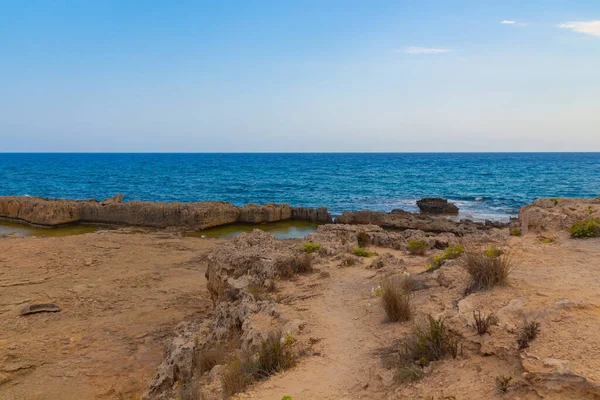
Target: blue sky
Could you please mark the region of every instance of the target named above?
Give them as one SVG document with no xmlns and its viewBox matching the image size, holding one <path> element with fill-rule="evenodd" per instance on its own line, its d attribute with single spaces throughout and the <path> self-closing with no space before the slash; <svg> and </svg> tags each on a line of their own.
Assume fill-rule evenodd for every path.
<svg viewBox="0 0 600 400">
<path fill-rule="evenodd" d="M 0 151 L 479 151 L 600 151 L 600 2 L 593 0 L 472 1 L 468 0 L 420 1 L 184 1 L 5 1 L 0 2 Z"/>
</svg>

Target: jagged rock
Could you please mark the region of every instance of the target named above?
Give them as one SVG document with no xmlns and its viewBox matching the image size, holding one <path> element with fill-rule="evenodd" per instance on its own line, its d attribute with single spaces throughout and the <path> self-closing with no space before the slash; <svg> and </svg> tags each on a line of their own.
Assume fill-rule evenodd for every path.
<svg viewBox="0 0 600 400">
<path fill-rule="evenodd" d="M 459 213 L 459 209 L 454 203 L 450 203 L 447 199 L 439 198 L 424 198 L 417 201 L 417 205 L 422 213 L 435 214 L 450 214 L 455 215 Z"/>
<path fill-rule="evenodd" d="M 108 198 L 102 201 L 101 204 L 102 205 L 104 206 L 114 204 L 118 204 L 122 202 L 124 198 L 124 195 L 121 193 L 118 194 L 110 198 Z M 93 199 L 90 201 L 94 202 L 98 202 Z"/>
<path fill-rule="evenodd" d="M 557 199 L 541 198 L 534 201 L 532 204 L 521 207 L 519 214 L 522 235 L 524 235 L 531 231 L 535 233 L 567 231 L 576 221 L 600 217 L 600 199 L 581 199 L 561 198 Z"/>
<path fill-rule="evenodd" d="M 177 227 L 194 230 L 198 230 L 238 222 L 253 223 L 272 222 L 292 219 L 290 218 L 325 221 L 330 219 L 329 213 L 323 208 L 317 210 L 303 209 L 304 211 L 293 213 L 291 207 L 286 204 L 249 205 L 242 207 L 237 207 L 230 203 L 222 202 L 178 203 L 160 203 L 133 201 L 122 203 L 123 195 L 119 194 L 100 203 L 88 200 L 57 200 L 34 197 L 18 197 L 14 196 L 0 197 L 0 217 L 46 226 L 55 226 L 76 223 L 90 223 L 119 224 L 160 228 Z"/>
</svg>

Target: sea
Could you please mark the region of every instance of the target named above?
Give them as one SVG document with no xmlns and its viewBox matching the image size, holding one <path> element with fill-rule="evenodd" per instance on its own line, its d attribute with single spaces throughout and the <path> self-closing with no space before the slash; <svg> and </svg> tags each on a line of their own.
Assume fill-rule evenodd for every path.
<svg viewBox="0 0 600 400">
<path fill-rule="evenodd" d="M 345 211 L 365 210 L 390 211 L 394 208 L 417 212 L 416 201 L 424 197 L 443 197 L 455 202 L 460 208 L 460 218 L 506 220 L 518 214 L 519 208 L 540 197 L 598 197 L 600 193 L 600 153 L 193 153 L 88 153 L 0 153 L 0 195 L 31 196 L 72 199 L 103 199 L 123 192 L 126 201 L 138 200 L 164 202 L 226 201 L 237 205 L 272 202 L 311 207 L 326 206 L 335 217 Z"/>
</svg>

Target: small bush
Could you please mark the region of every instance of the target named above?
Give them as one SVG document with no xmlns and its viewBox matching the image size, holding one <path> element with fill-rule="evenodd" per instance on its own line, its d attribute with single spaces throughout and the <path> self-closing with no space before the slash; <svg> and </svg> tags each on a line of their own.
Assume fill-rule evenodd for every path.
<svg viewBox="0 0 600 400">
<path fill-rule="evenodd" d="M 322 247 L 320 246 L 322 245 L 311 242 L 309 242 L 303 244 L 303 250 L 304 252 L 309 254 L 313 253 L 317 251 Z"/>
<path fill-rule="evenodd" d="M 558 205 L 559 202 L 557 198 L 552 198 L 551 200 L 555 206 Z"/>
<path fill-rule="evenodd" d="M 426 241 L 418 239 L 412 239 L 408 241 L 407 251 L 412 255 L 425 255 L 428 249 L 428 244 Z"/>
<path fill-rule="evenodd" d="M 417 381 L 417 380 L 421 379 L 424 374 L 423 369 L 416 365 L 413 364 L 409 365 L 401 365 L 394 376 L 394 380 L 400 383 L 404 383 Z"/>
<path fill-rule="evenodd" d="M 476 330 L 479 335 L 482 335 L 488 332 L 490 326 L 497 324 L 498 320 L 493 314 L 486 315 L 482 315 L 480 311 L 473 311 L 473 316 Z"/>
<path fill-rule="evenodd" d="M 291 367 L 295 362 L 294 355 L 290 348 L 291 344 L 293 344 L 293 335 L 290 343 L 280 332 L 270 334 L 265 341 L 263 341 L 259 350 L 258 357 L 256 361 L 256 366 L 254 374 L 256 378 L 262 378 L 267 377 Z"/>
<path fill-rule="evenodd" d="M 462 266 L 468 273 L 471 276 L 465 293 L 470 293 L 482 290 L 488 290 L 495 286 L 507 284 L 509 274 L 514 268 L 514 262 L 511 253 L 500 250 L 494 248 L 492 253 L 489 249 L 482 251 L 473 246 L 465 246 L 465 250 L 462 259 Z M 502 251 L 498 256 L 489 256 L 497 254 Z"/>
<path fill-rule="evenodd" d="M 590 206 L 587 210 L 588 214 L 592 214 L 594 213 L 594 209 Z"/>
<path fill-rule="evenodd" d="M 358 258 L 355 257 L 350 255 L 345 255 L 341 263 L 341 267 L 351 267 L 357 265 L 359 261 Z"/>
<path fill-rule="evenodd" d="M 583 238 L 600 237 L 600 218 L 591 218 L 586 220 L 581 221 L 577 221 L 570 229 L 570 233 L 573 238 Z"/>
<path fill-rule="evenodd" d="M 499 257 L 504 254 L 503 250 L 499 249 L 494 245 L 491 245 L 491 246 L 484 250 L 484 254 L 486 257 L 495 258 Z"/>
<path fill-rule="evenodd" d="M 221 381 L 226 394 L 230 396 L 243 390 L 252 382 L 252 363 L 249 358 L 236 356 L 227 363 L 223 374 L 221 377 Z"/>
<path fill-rule="evenodd" d="M 381 291 L 382 305 L 389 321 L 394 322 L 400 322 L 409 320 L 411 316 L 411 309 L 410 305 L 411 296 L 411 292 L 402 287 L 393 278 L 388 278 L 381 283 Z"/>
<path fill-rule="evenodd" d="M 537 237 L 539 238 L 541 244 L 547 244 L 554 243 L 558 238 L 557 236 L 541 235 Z"/>
<path fill-rule="evenodd" d="M 510 235 L 513 236 L 518 237 L 522 236 L 522 233 L 520 228 L 514 228 L 510 230 Z"/>
<path fill-rule="evenodd" d="M 363 257 L 371 257 L 375 255 L 375 253 L 371 252 L 359 247 L 360 248 L 353 248 L 352 251 L 356 256 Z"/>
<path fill-rule="evenodd" d="M 508 376 L 500 375 L 495 378 L 496 387 L 498 391 L 503 393 L 507 392 L 511 381 L 514 379 L 510 376 Z"/>
<path fill-rule="evenodd" d="M 450 332 L 446 325 L 443 316 L 437 319 L 428 314 L 428 324 L 424 327 L 417 327 L 414 332 L 411 338 L 402 343 L 401 356 L 406 363 L 416 363 L 422 365 L 426 365 L 430 362 L 440 360 L 448 356 L 457 357 L 459 350 L 460 338 Z"/>
<path fill-rule="evenodd" d="M 458 245 L 448 247 L 441 253 L 433 257 L 428 271 L 432 272 L 440 268 L 443 264 L 445 260 L 457 259 L 461 256 L 464 251 L 463 245 L 458 244 Z"/>
<path fill-rule="evenodd" d="M 369 238 L 366 232 L 362 232 L 357 233 L 356 237 L 357 237 L 358 246 L 361 248 L 363 248 L 367 246 L 369 242 Z"/>
<path fill-rule="evenodd" d="M 518 348 L 522 350 L 528 347 L 530 342 L 536 338 L 539 333 L 540 329 L 540 325 L 537 321 L 528 322 L 522 327 L 520 329 L 517 336 L 517 340 Z"/>
</svg>

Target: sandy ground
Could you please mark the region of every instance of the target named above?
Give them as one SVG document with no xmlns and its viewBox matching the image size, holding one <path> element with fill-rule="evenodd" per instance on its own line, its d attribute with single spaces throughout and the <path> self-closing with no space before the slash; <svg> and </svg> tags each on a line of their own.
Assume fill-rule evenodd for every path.
<svg viewBox="0 0 600 400">
<path fill-rule="evenodd" d="M 0 238 L 0 399 L 48 399 L 130 399 L 142 393 L 164 356 L 164 347 L 174 327 L 181 321 L 205 316 L 211 308 L 204 277 L 206 265 L 202 258 L 220 240 L 178 237 L 174 235 L 146 234 L 95 233 L 76 236 L 39 238 Z M 19 316 L 20 309 L 27 303 L 54 303 L 63 308 L 61 312 Z"/>
<path fill-rule="evenodd" d="M 286 315 L 301 318 L 308 323 L 300 340 L 318 339 L 315 355 L 304 359 L 294 368 L 255 385 L 238 398 L 279 400 L 286 394 L 295 400 L 318 399 L 530 399 L 598 398 L 582 392 L 547 389 L 546 384 L 540 384 L 533 390 L 521 384 L 527 375 L 554 373 L 558 364 L 562 373 L 584 376 L 594 385 L 600 382 L 600 293 L 600 239 L 578 240 L 563 238 L 554 243 L 542 244 L 535 236 L 511 239 L 511 245 L 515 250 L 518 266 L 511 276 L 509 286 L 470 295 L 463 301 L 462 287 L 452 290 L 441 287 L 415 292 L 413 299 L 415 319 L 405 323 L 387 323 L 378 297 L 371 297 L 371 288 L 377 285 L 381 277 L 365 266 L 341 268 L 333 261 L 319 267 L 332 275 L 327 279 L 316 273 L 292 283 L 282 283 L 283 296 L 307 298 L 287 306 Z M 381 355 L 396 340 L 405 336 L 426 314 L 456 316 L 461 299 L 461 306 L 503 315 L 504 326 L 493 327 L 490 342 L 497 354 L 491 356 L 481 354 L 474 329 L 468 327 L 461 333 L 466 336 L 463 352 L 457 359 L 449 359 L 433 364 L 430 372 L 419 382 L 399 384 L 393 381 L 394 370 L 383 370 Z M 536 320 L 541 322 L 541 333 L 524 352 L 517 351 L 513 331 L 526 320 Z M 390 252 L 406 260 L 406 269 L 412 273 L 422 272 L 427 259 L 387 249 L 375 249 L 379 254 Z M 494 378 L 499 375 L 513 376 L 512 390 L 505 394 L 498 393 Z M 471 315 L 469 310 L 465 317 L 470 321 Z"/>
</svg>

